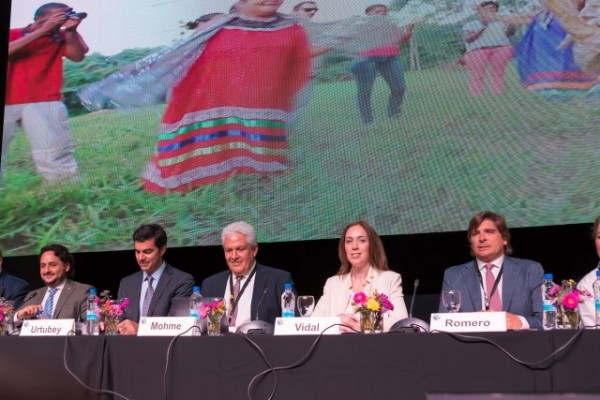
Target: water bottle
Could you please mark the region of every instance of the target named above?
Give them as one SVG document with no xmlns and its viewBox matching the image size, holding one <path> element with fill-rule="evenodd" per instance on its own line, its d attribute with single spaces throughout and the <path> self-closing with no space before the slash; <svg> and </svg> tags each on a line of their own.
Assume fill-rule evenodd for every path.
<svg viewBox="0 0 600 400">
<path fill-rule="evenodd" d="M 199 308 L 202 303 L 202 296 L 200 292 L 200 286 L 194 286 L 192 295 L 190 297 L 190 302 L 189 316 L 195 318 L 196 322 L 195 323 L 196 328 L 194 328 L 192 332 L 192 336 L 200 336 L 201 333 L 199 327 Z"/>
<path fill-rule="evenodd" d="M 294 317 L 295 315 L 296 298 L 292 290 L 292 284 L 287 282 L 284 286 L 284 291 L 281 298 L 282 316 L 285 318 L 290 317 Z"/>
<path fill-rule="evenodd" d="M 86 303 L 87 307 L 86 318 L 86 323 L 87 335 L 95 336 L 99 335 L 99 320 L 97 312 L 98 311 L 97 298 L 97 292 L 95 288 L 90 288 L 88 297 Z"/>
<path fill-rule="evenodd" d="M 595 322 L 596 326 L 600 325 L 600 270 L 596 270 L 596 279 L 593 284 L 593 288 L 595 303 Z"/>
<path fill-rule="evenodd" d="M 552 303 L 552 300 L 550 294 L 553 289 L 555 285 L 553 281 L 553 273 L 546 273 L 544 276 L 544 282 L 541 287 L 542 291 L 543 309 L 543 329 L 548 330 L 556 329 L 556 309 Z"/>
</svg>

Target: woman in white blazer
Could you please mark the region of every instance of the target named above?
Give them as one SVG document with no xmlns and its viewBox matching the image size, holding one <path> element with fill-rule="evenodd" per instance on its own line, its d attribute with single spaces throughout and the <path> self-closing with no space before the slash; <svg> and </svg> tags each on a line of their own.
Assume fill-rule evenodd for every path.
<svg viewBox="0 0 600 400">
<path fill-rule="evenodd" d="M 342 327 L 342 332 L 360 331 L 360 322 L 358 314 L 354 312 L 352 300 L 355 293 L 363 292 L 370 297 L 375 290 L 379 293 L 387 295 L 394 306 L 394 310 L 383 314 L 383 328 L 384 332 L 388 331 L 393 324 L 399 320 L 408 317 L 401 284 L 401 275 L 389 269 L 382 241 L 372 227 L 366 221 L 360 220 L 346 226 L 339 241 L 338 254 L 341 262 L 341 266 L 337 274 L 326 281 L 323 294 L 316 306 L 312 316 L 340 316 L 342 323 L 352 328 Z"/>
</svg>

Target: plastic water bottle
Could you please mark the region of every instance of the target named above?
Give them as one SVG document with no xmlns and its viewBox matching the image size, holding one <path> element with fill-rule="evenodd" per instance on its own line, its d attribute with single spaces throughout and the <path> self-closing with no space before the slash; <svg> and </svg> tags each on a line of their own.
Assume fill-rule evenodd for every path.
<svg viewBox="0 0 600 400">
<path fill-rule="evenodd" d="M 196 328 L 193 329 L 192 336 L 200 336 L 201 334 L 199 327 L 199 308 L 202 303 L 202 296 L 200 292 L 200 286 L 194 286 L 192 295 L 190 297 L 190 302 L 189 316 L 195 318 L 196 322 L 195 323 Z"/>
<path fill-rule="evenodd" d="M 282 316 L 285 318 L 290 317 L 294 317 L 295 315 L 296 298 L 292 290 L 292 284 L 287 282 L 284 286 L 284 291 L 281 298 Z"/>
<path fill-rule="evenodd" d="M 555 285 L 553 281 L 553 273 L 546 273 L 544 276 L 544 282 L 541 287 L 542 291 L 543 307 L 543 329 L 548 330 L 556 329 L 556 309 L 552 303 L 551 299 L 550 294 Z"/>
<path fill-rule="evenodd" d="M 595 301 L 595 323 L 597 326 L 600 325 L 600 270 L 596 270 L 596 279 L 593 284 L 593 289 Z"/>
<path fill-rule="evenodd" d="M 95 336 L 99 335 L 99 320 L 97 312 L 98 311 L 97 298 L 97 292 L 95 288 L 90 288 L 89 293 L 86 304 L 87 305 L 86 318 L 86 323 L 87 335 Z"/>
</svg>

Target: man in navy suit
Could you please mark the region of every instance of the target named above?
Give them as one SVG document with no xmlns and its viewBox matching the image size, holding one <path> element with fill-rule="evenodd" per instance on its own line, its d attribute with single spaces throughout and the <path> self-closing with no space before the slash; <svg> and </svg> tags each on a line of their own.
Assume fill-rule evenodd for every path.
<svg viewBox="0 0 600 400">
<path fill-rule="evenodd" d="M 230 224 L 223 229 L 221 239 L 225 257 L 229 270 L 218 273 L 207 278 L 203 282 L 201 288 L 202 296 L 211 297 L 223 297 L 226 301 L 228 308 L 229 325 L 238 327 L 249 320 L 261 320 L 273 324 L 276 317 L 281 316 L 281 296 L 284 290 L 285 283 L 293 283 L 289 272 L 265 266 L 257 262 L 255 258 L 258 251 L 257 236 L 253 226 L 241 221 Z"/>
<path fill-rule="evenodd" d="M 7 300 L 12 300 L 14 303 L 14 310 L 18 309 L 22 304 L 26 294 L 30 291 L 30 286 L 28 282 L 8 273 L 2 269 L 3 255 L 1 248 L 0 250 L 0 296 Z"/>
<path fill-rule="evenodd" d="M 489 311 L 507 311 L 507 329 L 542 329 L 542 307 L 541 288 L 544 272 L 542 266 L 534 261 L 510 257 L 512 250 L 510 243 L 510 235 L 505 219 L 500 215 L 490 211 L 485 211 L 477 214 L 471 219 L 467 232 L 472 254 L 476 259 L 467 263 L 449 268 L 445 272 L 442 290 L 460 290 L 462 294 L 460 312 Z M 439 312 L 445 312 L 446 308 L 440 301 Z"/>
<path fill-rule="evenodd" d="M 138 227 L 133 235 L 136 260 L 141 270 L 121 280 L 118 295 L 119 299 L 128 298 L 130 302 L 124 313 L 124 320 L 119 323 L 118 328 L 120 334 L 137 334 L 139 319 L 144 316 L 167 316 L 170 312 L 172 299 L 176 297 L 187 297 L 191 295 L 194 280 L 191 275 L 173 267 L 164 261 L 163 257 L 167 247 L 167 234 L 159 224 L 149 224 Z"/>
</svg>

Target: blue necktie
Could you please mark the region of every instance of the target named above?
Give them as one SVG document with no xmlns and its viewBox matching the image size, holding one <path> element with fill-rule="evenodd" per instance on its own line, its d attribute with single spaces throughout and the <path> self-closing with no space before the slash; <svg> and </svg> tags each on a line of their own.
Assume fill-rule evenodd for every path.
<svg viewBox="0 0 600 400">
<path fill-rule="evenodd" d="M 46 300 L 44 306 L 42 314 L 44 316 L 47 318 L 52 318 L 53 310 L 53 308 L 54 296 L 58 289 L 54 288 L 49 288 L 48 291 L 48 295 Z"/>
</svg>

